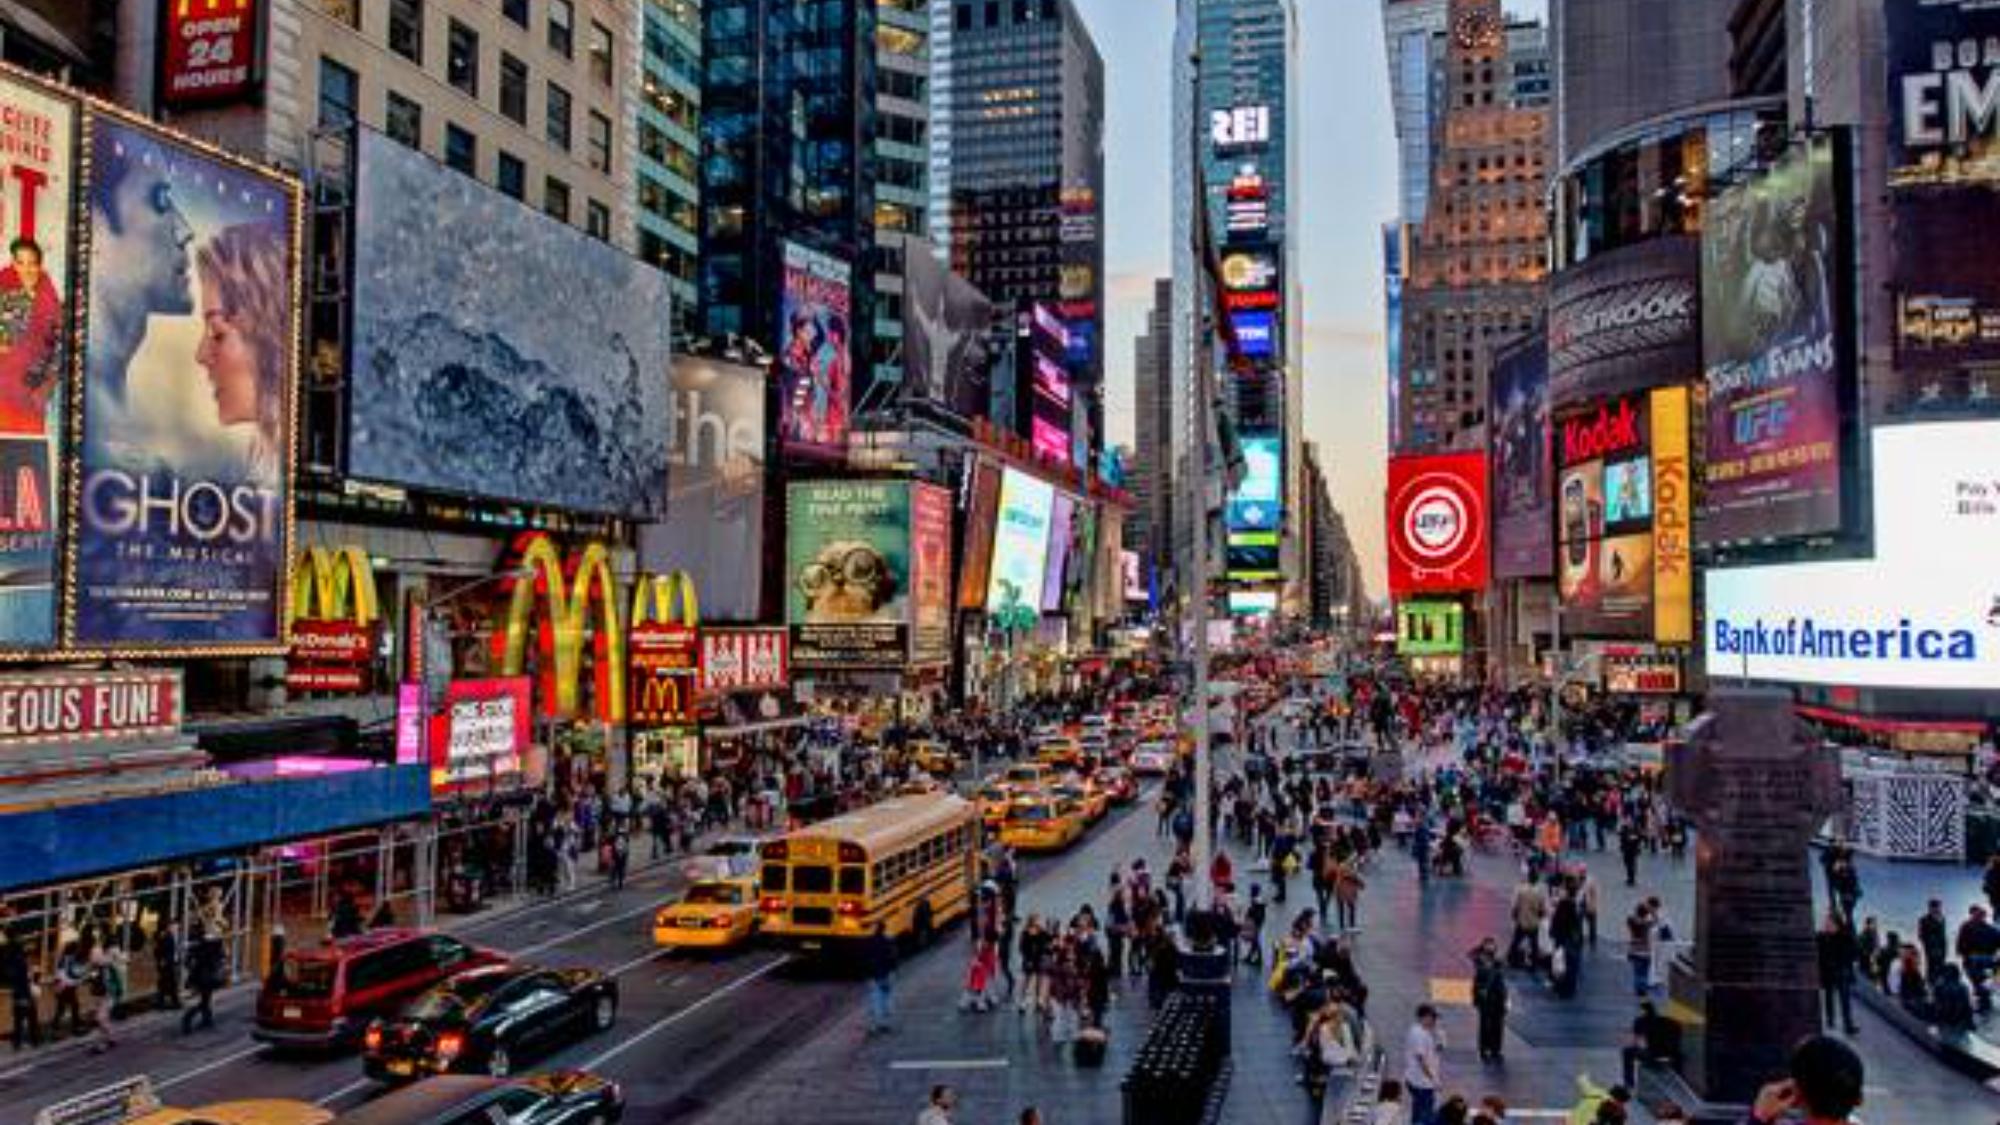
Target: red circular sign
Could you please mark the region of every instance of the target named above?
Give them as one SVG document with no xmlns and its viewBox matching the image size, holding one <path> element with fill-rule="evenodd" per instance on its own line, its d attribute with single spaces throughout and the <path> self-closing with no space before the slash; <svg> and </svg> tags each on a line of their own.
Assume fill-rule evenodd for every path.
<svg viewBox="0 0 2000 1125">
<path fill-rule="evenodd" d="M 1389 515 L 1393 586 L 1402 592 L 1478 589 L 1485 582 L 1485 519 L 1483 489 L 1483 458 L 1478 454 L 1401 459 L 1392 474 Z"/>
</svg>

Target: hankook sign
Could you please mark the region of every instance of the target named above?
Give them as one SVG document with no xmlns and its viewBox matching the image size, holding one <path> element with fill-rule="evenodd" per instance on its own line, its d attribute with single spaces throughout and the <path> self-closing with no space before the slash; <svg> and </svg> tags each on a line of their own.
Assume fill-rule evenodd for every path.
<svg viewBox="0 0 2000 1125">
<path fill-rule="evenodd" d="M 1609 252 L 1553 276 L 1548 317 L 1550 392 L 1557 405 L 1628 393 L 1688 377 L 1701 369 L 1699 242 L 1692 237 L 1668 237 Z"/>
</svg>

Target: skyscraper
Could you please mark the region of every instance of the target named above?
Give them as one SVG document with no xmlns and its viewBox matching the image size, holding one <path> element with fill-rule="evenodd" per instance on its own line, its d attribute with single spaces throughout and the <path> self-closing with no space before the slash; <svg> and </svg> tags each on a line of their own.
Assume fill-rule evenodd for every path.
<svg viewBox="0 0 2000 1125">
<path fill-rule="evenodd" d="M 875 353 L 873 286 L 865 283 L 875 251 L 876 194 L 877 8 L 874 0 L 704 0 L 700 281 L 701 331 L 714 337 L 740 333 L 775 351 L 783 242 L 797 242 L 850 263 L 853 277 L 850 354 L 854 372 L 872 372 Z M 862 403 L 872 391 L 872 380 L 857 377 L 853 402 Z"/>
<path fill-rule="evenodd" d="M 1227 528 L 1230 572 L 1239 581 L 1276 587 L 1287 610 L 1304 611 L 1301 505 L 1302 457 L 1301 317 L 1294 246 L 1298 218 L 1289 210 L 1297 175 L 1291 113 L 1297 42 L 1296 12 L 1290 0 L 1182 0 L 1177 13 L 1175 72 L 1175 315 L 1196 335 L 1174 351 L 1177 399 L 1190 402 L 1197 386 L 1195 363 L 1216 363 L 1216 325 L 1205 322 L 1212 305 L 1197 305 L 1202 283 L 1192 247 L 1197 203 L 1207 209 L 1207 225 L 1222 271 L 1221 305 L 1229 319 L 1244 363 L 1221 378 L 1223 410 L 1239 434 L 1263 457 L 1276 457 L 1276 500 L 1232 509 L 1256 515 L 1254 527 L 1239 522 Z M 1175 416 L 1175 432 L 1188 434 L 1190 449 L 1198 449 L 1185 409 Z"/>
<path fill-rule="evenodd" d="M 901 384 L 901 357 L 904 236 L 926 234 L 930 201 L 928 192 L 930 105 L 929 95 L 931 14 L 928 0 L 876 0 L 876 67 L 875 106 L 877 129 L 873 149 L 875 202 L 874 225 L 874 341 L 872 357 L 876 391 L 871 401 L 857 400 L 857 409 L 885 406 L 888 388 Z"/>
<path fill-rule="evenodd" d="M 1530 328 L 1541 311 L 1546 265 L 1544 193 L 1549 152 L 1547 91 L 1516 80 L 1516 58 L 1546 58 L 1546 41 L 1532 25 L 1506 25 L 1498 0 L 1451 0 L 1432 153 L 1431 184 L 1423 221 L 1415 226 L 1404 268 L 1396 430 L 1402 449 L 1431 450 L 1474 447 L 1483 437 L 1493 348 Z"/>
<path fill-rule="evenodd" d="M 951 4 L 948 57 L 938 62 L 940 115 L 948 124 L 932 137 L 933 166 L 945 180 L 933 194 L 948 210 L 942 218 L 952 268 L 1005 308 L 1044 304 L 1064 321 L 1070 340 L 1069 367 L 1074 383 L 1073 434 L 1087 435 L 1091 452 L 1103 446 L 1102 240 L 1104 75 L 1098 47 L 1071 0 L 1020 0 L 1007 4 L 960 1 Z"/>
<path fill-rule="evenodd" d="M 1127 526 L 1128 539 L 1156 570 L 1171 563 L 1175 501 L 1172 485 L 1172 468 L 1178 446 L 1172 424 L 1174 329 L 1172 320 L 1173 282 L 1163 278 L 1154 282 L 1154 300 L 1145 331 L 1135 341 L 1136 454 L 1131 487 L 1138 501 L 1137 511 Z"/>
<path fill-rule="evenodd" d="M 699 0 L 645 0 L 643 7 L 640 95 L 636 107 L 637 253 L 670 275 L 676 330 L 685 332 L 692 327 L 696 302 L 699 243 L 700 126 L 702 17 Z"/>
</svg>

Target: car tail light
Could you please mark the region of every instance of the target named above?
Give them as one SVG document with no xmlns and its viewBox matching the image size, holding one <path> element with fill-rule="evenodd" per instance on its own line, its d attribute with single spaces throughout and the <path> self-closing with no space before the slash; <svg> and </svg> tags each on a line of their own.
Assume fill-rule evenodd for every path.
<svg viewBox="0 0 2000 1125">
<path fill-rule="evenodd" d="M 760 909 L 765 913 L 781 913 L 784 909 L 784 902 L 780 897 L 768 896 L 760 900 Z"/>
<path fill-rule="evenodd" d="M 761 853 L 763 858 L 768 861 L 785 861 L 788 857 L 788 844 L 784 841 L 776 841 L 762 845 Z"/>
<path fill-rule="evenodd" d="M 841 916 L 851 918 L 860 916 L 863 911 L 860 903 L 851 901 L 843 901 L 838 904 L 837 911 Z"/>
<path fill-rule="evenodd" d="M 718 916 L 709 920 L 708 927 L 716 929 L 727 929 L 732 925 L 732 920 L 727 916 Z"/>
<path fill-rule="evenodd" d="M 671 924 L 671 916 L 669 910 L 663 909 L 656 913 L 655 922 L 655 926 L 664 927 Z"/>
<path fill-rule="evenodd" d="M 447 1032 L 438 1036 L 435 1045 L 435 1052 L 438 1058 L 447 1061 L 454 1059 L 462 1052 L 464 1045 L 464 1036 L 458 1032 Z"/>
<path fill-rule="evenodd" d="M 383 1038 L 383 1032 L 381 1026 L 378 1022 L 369 1025 L 365 1030 L 363 1040 L 364 1048 L 369 1051 L 377 1050 L 380 1046 Z"/>
</svg>

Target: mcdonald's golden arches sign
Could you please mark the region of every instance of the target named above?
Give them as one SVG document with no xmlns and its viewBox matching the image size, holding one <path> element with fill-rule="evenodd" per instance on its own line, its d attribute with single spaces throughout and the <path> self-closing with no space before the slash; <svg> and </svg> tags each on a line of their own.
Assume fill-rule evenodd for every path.
<svg viewBox="0 0 2000 1125">
<path fill-rule="evenodd" d="M 291 645 L 285 681 L 289 690 L 356 694 L 368 689 L 368 673 L 375 654 L 375 632 L 380 615 L 370 559 L 359 547 L 313 547 L 300 551 L 293 565 L 289 607 L 291 622 Z"/>
<path fill-rule="evenodd" d="M 635 588 L 629 649 L 631 680 L 629 694 L 631 723 L 636 726 L 683 726 L 695 723 L 697 690 L 700 667 L 698 635 L 699 613 L 697 594 L 692 579 L 682 571 L 641 579 Z"/>
</svg>

